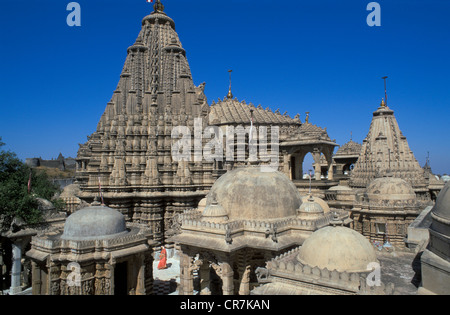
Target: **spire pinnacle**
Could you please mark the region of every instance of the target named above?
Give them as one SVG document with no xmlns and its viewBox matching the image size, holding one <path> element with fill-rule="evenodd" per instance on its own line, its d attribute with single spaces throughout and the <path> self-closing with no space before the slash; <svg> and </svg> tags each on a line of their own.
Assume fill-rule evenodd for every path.
<svg viewBox="0 0 450 315">
<path fill-rule="evenodd" d="M 231 91 L 231 76 L 232 70 L 228 70 L 229 74 L 229 80 L 230 82 L 229 87 L 229 91 L 227 95 L 227 97 L 228 99 L 232 99 L 233 97 L 233 95 Z"/>
<path fill-rule="evenodd" d="M 156 0 L 154 5 L 153 6 L 155 12 L 159 12 L 160 13 L 164 11 L 164 6 L 161 2 L 160 0 Z"/>
<path fill-rule="evenodd" d="M 387 86 L 386 81 L 388 77 L 389 76 L 385 76 L 381 78 L 384 80 L 385 94 L 385 106 L 387 106 Z"/>
</svg>

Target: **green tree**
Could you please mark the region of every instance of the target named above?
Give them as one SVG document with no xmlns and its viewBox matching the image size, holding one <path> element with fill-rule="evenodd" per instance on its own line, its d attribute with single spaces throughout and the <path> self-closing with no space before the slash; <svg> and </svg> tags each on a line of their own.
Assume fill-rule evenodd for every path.
<svg viewBox="0 0 450 315">
<path fill-rule="evenodd" d="M 19 218 L 28 224 L 36 224 L 42 221 L 42 213 L 39 209 L 37 197 L 50 200 L 58 190 L 58 187 L 49 181 L 45 173 L 36 173 L 19 159 L 14 152 L 8 151 L 0 150 L 0 221 L 1 223 L 0 230 L 8 230 L 14 218 Z M 28 183 L 31 176 L 31 192 L 28 191 Z M 0 136 L 0 148 L 5 145 Z"/>
</svg>

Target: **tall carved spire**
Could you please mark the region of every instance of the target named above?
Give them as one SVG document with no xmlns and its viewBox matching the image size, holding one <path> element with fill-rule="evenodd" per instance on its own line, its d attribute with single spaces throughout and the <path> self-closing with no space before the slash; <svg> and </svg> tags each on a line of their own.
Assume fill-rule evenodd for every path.
<svg viewBox="0 0 450 315">
<path fill-rule="evenodd" d="M 164 6 L 160 0 L 156 0 L 153 7 L 154 11 L 143 18 L 140 31 L 134 44 L 127 49 L 127 55 L 117 87 L 98 124 L 97 130 L 80 148 L 77 159 L 86 167 L 77 172 L 77 177 L 83 188 L 93 190 L 99 167 L 101 167 L 103 177 L 109 178 L 112 186 L 132 186 L 142 188 L 138 185 L 153 185 L 158 182 L 149 177 L 164 177 L 157 172 L 160 164 L 170 165 L 172 161 L 169 142 L 172 123 L 178 121 L 184 124 L 187 117 L 206 117 L 207 113 L 203 113 L 205 106 L 208 107 L 203 85 L 198 87 L 194 85 L 186 54 L 175 28 L 175 23 L 164 11 Z M 152 157 L 151 162 L 146 161 L 145 151 Z"/>
<path fill-rule="evenodd" d="M 350 179 L 350 186 L 355 187 L 367 187 L 370 182 L 377 177 L 382 176 L 392 176 L 404 179 L 408 182 L 417 190 L 424 189 L 426 186 L 423 171 L 410 148 L 406 138 L 402 133 L 393 112 L 386 104 L 383 99 L 378 109 L 373 113 L 373 117 L 367 137 L 363 142 L 361 152 Z"/>
</svg>

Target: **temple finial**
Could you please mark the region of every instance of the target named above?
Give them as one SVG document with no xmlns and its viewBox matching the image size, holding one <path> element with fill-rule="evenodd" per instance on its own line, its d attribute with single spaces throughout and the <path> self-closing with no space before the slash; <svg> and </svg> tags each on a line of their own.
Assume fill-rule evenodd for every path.
<svg viewBox="0 0 450 315">
<path fill-rule="evenodd" d="M 229 80 L 230 82 L 229 87 L 229 91 L 227 95 L 227 97 L 228 99 L 232 99 L 233 97 L 233 95 L 231 91 L 231 76 L 232 70 L 228 70 L 229 74 Z"/>
<path fill-rule="evenodd" d="M 153 7 L 155 12 L 164 12 L 164 6 L 161 2 L 160 0 L 156 0 L 154 5 Z"/>
<path fill-rule="evenodd" d="M 386 76 L 382 77 L 383 81 L 384 79 L 385 94 L 385 106 L 387 106 L 387 85 L 386 81 L 388 77 Z"/>
</svg>

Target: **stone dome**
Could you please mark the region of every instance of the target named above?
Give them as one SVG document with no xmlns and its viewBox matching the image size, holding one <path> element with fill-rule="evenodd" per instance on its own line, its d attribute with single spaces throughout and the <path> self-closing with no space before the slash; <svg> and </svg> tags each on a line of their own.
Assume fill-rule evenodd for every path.
<svg viewBox="0 0 450 315">
<path fill-rule="evenodd" d="M 298 211 L 298 215 L 301 217 L 314 217 L 323 216 L 324 214 L 324 210 L 322 206 L 317 201 L 315 197 L 310 196 L 305 199 L 302 200 L 302 203 Z"/>
<path fill-rule="evenodd" d="M 369 264 L 373 262 L 377 262 L 376 254 L 370 242 L 361 234 L 349 228 L 338 226 L 329 226 L 316 231 L 308 238 L 305 241 L 299 250 L 297 258 L 302 264 L 322 269 L 326 268 L 331 271 L 336 270 L 340 272 L 359 272 L 366 271 Z"/>
<path fill-rule="evenodd" d="M 365 197 L 368 198 L 368 201 L 373 202 L 385 200 L 411 202 L 415 200 L 416 198 L 415 192 L 410 184 L 404 180 L 400 178 L 390 177 L 384 177 L 375 179 L 371 182 L 365 191 Z"/>
<path fill-rule="evenodd" d="M 432 211 L 434 214 L 444 219 L 449 220 L 450 220 L 450 182 L 448 182 L 444 187 L 439 194 L 434 207 Z"/>
<path fill-rule="evenodd" d="M 198 204 L 197 209 L 202 212 L 205 209 L 206 205 L 206 197 L 202 199 L 201 199 Z"/>
<path fill-rule="evenodd" d="M 312 196 L 312 198 L 313 202 L 317 203 L 322 209 L 324 213 L 326 213 L 330 212 L 330 209 L 327 203 L 327 202 L 320 198 L 315 196 Z M 307 202 L 310 197 L 311 196 L 307 195 L 301 198 L 302 204 L 306 202 Z"/>
<path fill-rule="evenodd" d="M 120 212 L 104 206 L 91 206 L 78 211 L 69 216 L 65 222 L 64 231 L 61 238 L 69 240 L 88 240 L 112 238 L 119 235 L 124 234 L 128 232 L 124 216 Z"/>
<path fill-rule="evenodd" d="M 69 198 L 70 197 L 76 197 L 80 195 L 81 194 L 81 190 L 79 184 L 71 184 L 67 186 L 66 186 L 63 191 L 60 195 L 61 198 L 65 197 Z"/>
<path fill-rule="evenodd" d="M 219 205 L 224 208 L 230 220 L 238 219 L 265 220 L 276 219 L 295 216 L 301 204 L 301 197 L 297 189 L 290 179 L 282 173 L 277 171 L 273 172 L 263 172 L 260 167 L 246 167 L 233 170 L 226 173 L 217 180 L 212 187 L 207 197 L 207 207 L 211 205 L 215 199 Z"/>
<path fill-rule="evenodd" d="M 202 213 L 202 216 L 203 220 L 213 222 L 222 222 L 228 220 L 227 212 L 226 211 L 217 201 L 213 199 L 212 203 L 210 205 L 206 206 Z"/>
<path fill-rule="evenodd" d="M 431 230 L 437 232 L 443 236 L 450 240 L 450 181 L 444 187 L 439 194 L 435 204 L 431 212 L 432 217 L 433 221 L 432 220 Z"/>
</svg>

